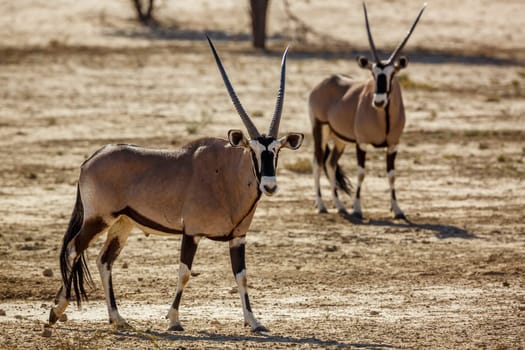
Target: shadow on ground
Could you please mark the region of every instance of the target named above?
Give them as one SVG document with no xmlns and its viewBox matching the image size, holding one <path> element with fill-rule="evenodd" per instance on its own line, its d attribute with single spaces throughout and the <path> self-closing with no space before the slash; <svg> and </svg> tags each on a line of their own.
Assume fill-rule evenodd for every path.
<svg viewBox="0 0 525 350">
<path fill-rule="evenodd" d="M 219 344 L 230 343 L 242 343 L 246 345 L 247 342 L 259 344 L 271 344 L 271 343 L 283 345 L 310 345 L 324 347 L 335 347 L 339 348 L 352 347 L 363 349 L 379 349 L 392 348 L 391 345 L 384 344 L 362 343 L 349 343 L 332 340 L 324 340 L 313 337 L 302 338 L 267 334 L 262 333 L 250 335 L 227 335 L 212 333 L 205 331 L 201 332 L 197 335 L 188 335 L 173 333 L 150 331 L 142 332 L 132 331 L 128 332 L 116 333 L 120 336 L 133 337 L 146 340 L 150 340 L 153 342 L 162 340 L 196 342 L 211 342 Z"/>
<path fill-rule="evenodd" d="M 431 231 L 435 233 L 436 238 L 441 239 L 455 238 L 468 239 L 473 239 L 478 238 L 476 235 L 456 226 L 434 223 L 417 223 L 407 219 L 402 220 L 376 219 L 368 219 L 362 220 L 350 214 L 344 215 L 340 214 L 344 219 L 353 224 L 358 224 L 382 227 L 390 227 L 410 229 L 410 230 L 417 229 Z"/>
<path fill-rule="evenodd" d="M 176 25 L 155 25 L 139 27 L 132 29 L 125 29 L 117 28 L 109 30 L 105 35 L 135 39 L 145 39 L 155 41 L 159 40 L 168 41 L 200 41 L 205 42 L 205 34 L 207 34 L 215 41 L 248 42 L 252 40 L 252 35 L 248 32 L 233 33 L 217 30 L 204 31 L 180 28 Z M 404 49 L 403 54 L 410 57 L 410 61 L 425 64 L 448 64 L 453 63 L 471 65 L 483 65 L 510 66 L 522 65 L 523 61 L 517 58 L 496 56 L 492 54 L 501 51 L 465 52 L 433 51 L 425 49 L 417 48 L 412 50 Z M 358 48 L 353 44 L 349 43 L 347 45 L 339 43 L 328 47 L 324 44 L 300 43 L 293 43 L 289 57 L 297 60 L 314 59 L 349 59 L 353 61 L 357 56 L 370 56 L 370 51 L 368 47 Z M 278 41 L 289 43 L 293 42 L 293 38 L 283 34 L 277 34 L 267 37 L 267 42 Z M 273 51 L 269 50 L 263 51 L 254 49 L 243 53 L 260 55 L 262 51 L 266 55 L 280 57 L 283 53 L 279 50 Z M 379 57 L 390 57 L 390 51 L 377 50 Z M 512 54 L 524 54 L 515 52 Z"/>
</svg>

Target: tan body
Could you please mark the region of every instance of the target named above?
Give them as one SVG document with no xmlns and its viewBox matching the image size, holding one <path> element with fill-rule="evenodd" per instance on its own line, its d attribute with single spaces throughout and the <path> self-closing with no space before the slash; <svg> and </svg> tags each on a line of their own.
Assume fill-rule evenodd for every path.
<svg viewBox="0 0 525 350">
<path fill-rule="evenodd" d="M 251 155 L 245 148 L 233 148 L 227 140 L 215 138 L 205 138 L 193 142 L 176 152 L 149 149 L 126 145 L 107 145 L 82 165 L 79 186 L 86 219 L 95 216 L 101 217 L 105 223 L 110 225 L 126 208 L 130 208 L 144 218 L 156 224 L 149 227 L 135 218 L 131 217 L 146 233 L 184 233 L 190 236 L 205 236 L 209 238 L 224 239 L 228 237 L 240 237 L 245 235 L 251 221 L 259 195 L 256 176 L 253 172 Z M 213 160 L 220 159 L 220 163 Z"/>
<path fill-rule="evenodd" d="M 106 240 L 97 258 L 97 264 L 104 289 L 110 322 L 120 327 L 129 327 L 119 313 L 112 283 L 112 267 L 125 244 L 133 227 L 137 226 L 145 232 L 155 234 L 182 234 L 180 255 L 179 274 L 175 298 L 167 315 L 170 331 L 183 331 L 179 316 L 179 308 L 183 291 L 191 275 L 191 268 L 200 238 L 205 237 L 213 240 L 228 241 L 232 269 L 241 299 L 245 325 L 249 325 L 254 332 L 268 330 L 254 317 L 248 297 L 245 258 L 245 237 L 262 193 L 271 197 L 277 190 L 276 170 L 278 154 L 282 148 L 299 149 L 305 135 L 298 133 L 291 133 L 279 138 L 278 133 L 284 98 L 286 49 L 282 57 L 280 85 L 274 115 L 267 135 L 260 133 L 242 106 L 231 84 L 213 44 L 208 37 L 209 44 L 230 97 L 250 137 L 246 138 L 241 130 L 229 130 L 228 140 L 217 138 L 201 138 L 176 151 L 157 150 L 127 145 L 107 145 L 82 164 L 75 206 L 64 237 L 59 258 L 62 277 L 62 286 L 56 295 L 55 306 L 50 310 L 49 325 L 54 324 L 64 314 L 73 292 L 80 307 L 82 298 L 87 299 L 84 281 L 90 282 L 90 275 L 84 252 L 97 237 L 107 232 Z"/>
<path fill-rule="evenodd" d="M 407 34 L 388 59 L 383 61 L 379 57 L 371 34 L 365 2 L 363 7 L 369 43 L 374 61 L 370 63 L 367 57 L 359 56 L 356 61 L 360 67 L 371 72 L 372 77 L 365 81 L 357 81 L 345 75 L 333 75 L 320 82 L 310 93 L 308 102 L 314 145 L 313 173 L 316 196 L 316 205 L 321 213 L 328 212 L 322 199 L 320 184 L 320 171 L 324 170 L 331 184 L 332 199 L 339 213 L 347 214 L 346 208 L 340 200 L 338 194 L 338 188 L 350 195 L 350 186 L 349 181 L 340 168 L 338 161 L 348 143 L 356 143 L 357 167 L 357 184 L 353 205 L 353 215 L 362 220 L 361 200 L 360 193 L 365 174 L 366 149 L 368 145 L 387 148 L 386 167 L 390 190 L 390 204 L 396 218 L 406 219 L 397 202 L 395 191 L 395 161 L 398 145 L 405 126 L 405 113 L 401 88 L 397 75 L 400 70 L 407 67 L 408 59 L 399 54 L 413 31 L 426 6 L 423 6 Z"/>
<path fill-rule="evenodd" d="M 379 146 L 386 143 L 389 148 L 394 147 L 398 144 L 405 125 L 405 113 L 401 93 L 401 89 L 397 77 L 392 80 L 389 110 L 390 125 L 388 135 L 387 128 L 386 112 L 382 109 L 371 108 L 374 91 L 374 80 L 370 79 L 364 82 L 355 80 L 345 75 L 333 75 L 324 80 L 313 89 L 309 96 L 310 117 L 319 122 L 328 124 L 333 135 L 344 142 L 354 142 L 362 146 L 369 145 Z"/>
</svg>

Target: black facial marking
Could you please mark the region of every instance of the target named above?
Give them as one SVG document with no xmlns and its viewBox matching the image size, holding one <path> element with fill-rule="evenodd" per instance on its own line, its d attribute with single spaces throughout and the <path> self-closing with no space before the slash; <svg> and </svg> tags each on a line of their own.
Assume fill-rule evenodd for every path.
<svg viewBox="0 0 525 350">
<path fill-rule="evenodd" d="M 264 136 L 259 136 L 256 140 L 264 146 L 267 147 L 273 142 L 276 140 L 275 138 L 266 136 L 262 135 Z"/>
<path fill-rule="evenodd" d="M 275 176 L 275 170 L 276 158 L 275 160 L 276 155 L 272 152 L 268 150 L 264 150 L 261 154 L 261 170 L 259 174 L 258 173 L 259 180 L 261 176 Z M 266 148 L 277 139 L 273 138 L 275 137 L 270 137 L 263 135 L 255 139 Z M 256 162 L 253 164 L 258 165 Z"/>
<path fill-rule="evenodd" d="M 261 152 L 261 164 L 262 162 L 261 175 L 264 176 L 275 176 L 274 156 L 273 152 L 267 151 L 268 150 Z"/>
<path fill-rule="evenodd" d="M 377 75 L 376 82 L 376 93 L 380 94 L 383 93 L 387 93 L 387 81 L 386 74 L 382 73 L 381 73 Z"/>
</svg>

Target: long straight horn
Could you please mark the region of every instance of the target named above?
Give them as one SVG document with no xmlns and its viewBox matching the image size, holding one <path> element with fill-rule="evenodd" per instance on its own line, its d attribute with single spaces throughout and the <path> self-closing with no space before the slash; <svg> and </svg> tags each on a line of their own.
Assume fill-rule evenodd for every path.
<svg viewBox="0 0 525 350">
<path fill-rule="evenodd" d="M 388 64 L 392 63 L 396 58 L 399 53 L 403 48 L 410 37 L 411 36 L 414 29 L 417 24 L 427 5 L 427 3 L 424 3 L 424 4 L 415 20 L 410 29 L 403 40 L 397 47 L 391 55 L 388 60 Z"/>
<path fill-rule="evenodd" d="M 206 37 L 212 50 L 213 54 L 222 77 L 225 85 L 232 101 L 237 112 L 241 118 L 246 128 L 251 139 L 254 139 L 260 136 L 260 134 L 256 127 L 253 123 L 249 116 L 244 109 L 237 96 L 231 84 L 213 43 L 207 34 Z"/>
<path fill-rule="evenodd" d="M 282 109 L 284 100 L 285 86 L 286 61 L 289 45 L 283 54 L 281 65 L 280 87 L 279 87 L 276 104 L 275 111 L 270 125 L 269 132 L 269 136 L 277 138 L 278 134 L 280 121 L 282 113 Z"/>
<path fill-rule="evenodd" d="M 370 48 L 373 56 L 376 63 L 380 62 L 372 36 L 370 29 L 366 5 L 364 0 L 363 2 L 363 6 L 365 18 L 366 26 L 368 37 Z"/>
</svg>

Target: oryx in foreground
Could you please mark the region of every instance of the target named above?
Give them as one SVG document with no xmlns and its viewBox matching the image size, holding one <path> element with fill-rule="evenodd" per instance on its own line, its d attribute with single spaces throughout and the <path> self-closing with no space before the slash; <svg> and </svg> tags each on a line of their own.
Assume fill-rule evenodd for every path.
<svg viewBox="0 0 525 350">
<path fill-rule="evenodd" d="M 278 154 L 282 147 L 297 150 L 301 145 L 305 135 L 293 132 L 279 139 L 278 133 L 284 97 L 286 52 L 282 56 L 280 86 L 273 118 L 267 135 L 260 133 L 242 106 L 226 74 L 212 41 L 207 38 L 231 99 L 249 134 L 249 139 L 239 130 L 229 130 L 228 139 L 206 137 L 192 142 L 177 151 L 156 150 L 128 145 L 108 145 L 97 152 L 82 164 L 78 185 L 76 204 L 60 251 L 60 264 L 63 284 L 56 296 L 55 305 L 50 311 L 49 324 L 54 324 L 66 310 L 70 300 L 72 286 L 78 304 L 87 297 L 84 284 L 90 280 L 84 254 L 89 245 L 106 231 L 106 241 L 98 256 L 97 263 L 104 289 L 110 323 L 126 327 L 127 323 L 118 311 L 112 284 L 112 267 L 134 226 L 149 234 L 170 235 L 182 234 L 179 274 L 175 298 L 167 315 L 170 330 L 183 330 L 179 317 L 179 307 L 183 290 L 189 279 L 193 260 L 199 240 L 204 237 L 214 240 L 229 242 L 232 269 L 240 293 L 245 324 L 251 326 L 251 331 L 266 331 L 265 327 L 257 320 L 252 312 L 247 292 L 247 281 L 245 265 L 245 237 L 262 193 L 272 196 L 277 191 L 276 172 Z"/>
<path fill-rule="evenodd" d="M 397 202 L 394 185 L 395 181 L 395 160 L 399 141 L 405 125 L 405 113 L 400 84 L 395 74 L 408 65 L 408 58 L 398 56 L 412 33 L 426 6 L 425 4 L 403 40 L 393 52 L 387 60 L 380 60 L 374 44 L 368 20 L 366 6 L 363 1 L 364 14 L 369 43 L 374 62 L 370 62 L 367 58 L 361 56 L 356 59 L 360 67 L 371 71 L 372 77 L 366 81 L 361 82 L 344 75 L 333 75 L 325 79 L 313 89 L 309 96 L 309 112 L 313 130 L 314 146 L 313 174 L 315 183 L 316 205 L 320 213 L 328 212 L 321 197 L 320 180 L 321 166 L 331 183 L 331 190 L 334 203 L 340 213 L 348 213 L 338 196 L 338 188 L 350 195 L 350 183 L 341 170 L 338 161 L 348 143 L 355 143 L 357 156 L 357 186 L 353 203 L 353 215 L 362 220 L 361 197 L 361 186 L 365 176 L 366 146 L 371 145 L 387 149 L 386 167 L 390 188 L 391 208 L 396 218 L 406 219 Z M 333 150 L 327 145 L 331 138 L 333 145 Z"/>
</svg>

